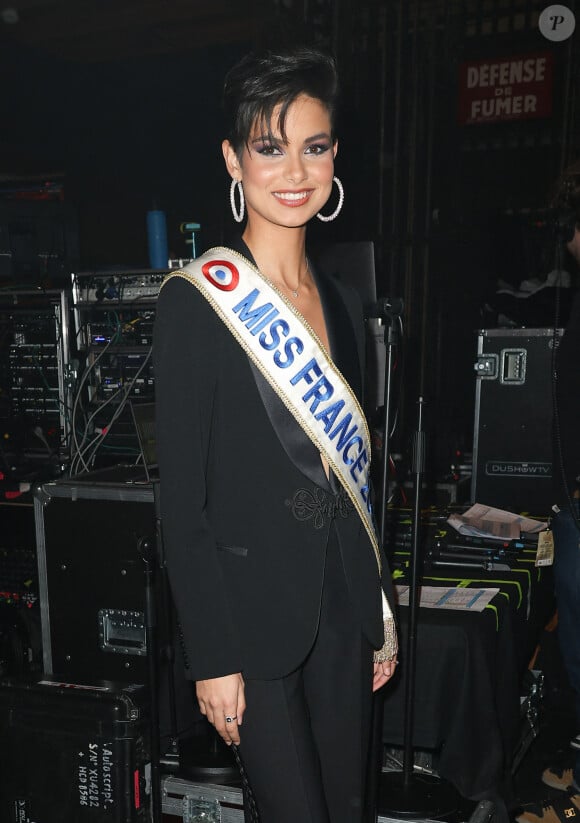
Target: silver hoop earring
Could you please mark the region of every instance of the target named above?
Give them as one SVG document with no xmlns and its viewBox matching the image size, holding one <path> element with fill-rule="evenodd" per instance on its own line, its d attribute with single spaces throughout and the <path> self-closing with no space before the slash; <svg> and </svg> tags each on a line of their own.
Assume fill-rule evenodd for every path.
<svg viewBox="0 0 580 823">
<path fill-rule="evenodd" d="M 245 211 L 245 202 L 242 184 L 241 182 L 234 179 L 232 179 L 230 189 L 230 203 L 233 216 L 236 222 L 241 223 L 244 217 Z M 238 189 L 240 202 L 239 211 L 236 206 L 235 193 L 237 187 Z"/>
<path fill-rule="evenodd" d="M 320 213 L 316 215 L 318 219 L 324 222 L 328 222 L 332 221 L 337 217 L 341 210 L 343 206 L 344 200 L 344 189 L 342 184 L 340 180 L 337 176 L 333 176 L 333 181 L 337 186 L 339 194 L 339 199 L 335 211 L 328 215 L 324 215 Z"/>
</svg>

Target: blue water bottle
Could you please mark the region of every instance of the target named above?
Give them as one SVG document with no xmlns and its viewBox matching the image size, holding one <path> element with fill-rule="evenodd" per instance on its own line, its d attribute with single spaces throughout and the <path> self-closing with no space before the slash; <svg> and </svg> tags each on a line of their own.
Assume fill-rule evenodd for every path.
<svg viewBox="0 0 580 823">
<path fill-rule="evenodd" d="M 166 216 L 163 210 L 153 209 L 147 212 L 147 227 L 148 241 L 149 261 L 151 269 L 166 269 L 168 265 L 168 252 L 167 233 Z"/>
</svg>

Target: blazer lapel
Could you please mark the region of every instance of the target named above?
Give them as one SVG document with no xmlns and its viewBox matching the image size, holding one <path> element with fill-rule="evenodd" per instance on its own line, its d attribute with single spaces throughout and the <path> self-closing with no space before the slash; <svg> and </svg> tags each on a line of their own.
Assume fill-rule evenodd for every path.
<svg viewBox="0 0 580 823">
<path fill-rule="evenodd" d="M 249 360 L 258 391 L 273 428 L 281 444 L 292 463 L 306 476 L 313 482 L 322 488 L 329 489 L 330 485 L 326 476 L 318 450 L 256 366 Z"/>
</svg>

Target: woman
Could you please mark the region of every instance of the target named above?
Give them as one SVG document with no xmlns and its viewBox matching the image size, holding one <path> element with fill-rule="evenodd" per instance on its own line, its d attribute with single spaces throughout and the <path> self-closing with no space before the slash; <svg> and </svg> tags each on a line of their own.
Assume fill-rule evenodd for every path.
<svg viewBox="0 0 580 823">
<path fill-rule="evenodd" d="M 333 131 L 338 82 L 333 60 L 315 50 L 299 49 L 280 54 L 249 55 L 230 71 L 225 82 L 225 105 L 230 131 L 221 148 L 232 181 L 231 200 L 235 220 L 247 219 L 242 237 L 232 248 L 212 250 L 165 281 L 158 300 L 155 345 L 155 363 L 162 520 L 169 576 L 183 632 L 187 663 L 201 709 L 227 744 L 237 744 L 257 800 L 262 823 L 353 823 L 361 820 L 372 692 L 385 684 L 394 672 L 396 647 L 392 618 L 390 577 L 374 539 L 368 482 L 370 445 L 357 401 L 362 385 L 364 338 L 362 313 L 356 296 L 318 272 L 306 255 L 306 224 L 323 209 L 332 192 L 337 142 Z"/>
</svg>

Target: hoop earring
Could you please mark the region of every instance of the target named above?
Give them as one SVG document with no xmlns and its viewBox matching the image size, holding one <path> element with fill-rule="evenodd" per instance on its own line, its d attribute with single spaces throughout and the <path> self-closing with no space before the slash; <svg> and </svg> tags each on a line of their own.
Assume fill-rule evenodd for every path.
<svg viewBox="0 0 580 823">
<path fill-rule="evenodd" d="M 317 213 L 317 218 L 323 222 L 328 222 L 332 221 L 337 217 L 341 210 L 343 206 L 344 200 L 344 189 L 342 184 L 340 180 L 337 176 L 333 176 L 333 181 L 337 186 L 339 194 L 339 199 L 335 211 L 328 215 L 324 215 L 320 213 Z"/>
<path fill-rule="evenodd" d="M 232 179 L 230 189 L 230 203 L 233 217 L 236 222 L 241 223 L 244 217 L 245 211 L 245 202 L 242 184 L 241 182 L 234 179 Z M 235 196 L 236 188 L 238 188 L 240 202 L 239 211 L 236 206 Z"/>
</svg>

